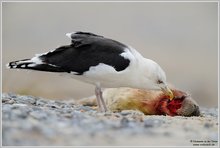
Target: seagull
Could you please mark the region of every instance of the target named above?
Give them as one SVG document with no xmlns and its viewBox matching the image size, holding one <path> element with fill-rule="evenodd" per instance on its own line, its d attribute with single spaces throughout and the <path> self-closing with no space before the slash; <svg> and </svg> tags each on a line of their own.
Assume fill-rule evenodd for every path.
<svg viewBox="0 0 220 148">
<path fill-rule="evenodd" d="M 73 78 L 81 81 L 95 85 L 95 93 L 97 100 L 98 107 L 100 112 L 106 112 L 107 108 L 102 95 L 102 88 L 112 88 L 127 87 L 150 90 L 161 90 L 172 100 L 174 97 L 173 93 L 167 85 L 166 79 L 166 75 L 163 69 L 157 63 L 150 59 L 144 58 L 138 51 L 133 48 L 115 40 L 104 37 L 93 33 L 77 31 L 77 32 L 68 33 L 65 35 L 71 39 L 71 44 L 59 47 L 54 50 L 41 54 L 36 54 L 33 58 L 21 60 L 10 62 L 5 66 L 10 69 L 25 69 L 43 71 L 47 72 L 66 73 Z"/>
</svg>

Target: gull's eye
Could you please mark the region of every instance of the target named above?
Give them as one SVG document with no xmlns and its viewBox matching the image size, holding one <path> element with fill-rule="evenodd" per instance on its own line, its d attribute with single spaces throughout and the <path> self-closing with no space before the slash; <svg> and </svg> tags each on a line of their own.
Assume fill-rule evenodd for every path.
<svg viewBox="0 0 220 148">
<path fill-rule="evenodd" d="M 163 82 L 164 81 L 158 80 L 157 79 L 157 84 L 162 84 Z"/>
</svg>

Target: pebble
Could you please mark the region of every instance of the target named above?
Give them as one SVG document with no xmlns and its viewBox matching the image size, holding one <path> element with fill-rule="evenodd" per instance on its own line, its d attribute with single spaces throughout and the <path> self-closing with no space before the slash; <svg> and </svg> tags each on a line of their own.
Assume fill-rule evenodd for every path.
<svg viewBox="0 0 220 148">
<path fill-rule="evenodd" d="M 17 103 L 15 104 L 13 104 L 13 108 L 26 107 L 29 105 Z"/>
<path fill-rule="evenodd" d="M 28 115 L 28 111 L 23 109 L 22 110 L 20 109 L 14 109 L 16 110 L 12 110 L 12 115 L 18 116 L 15 118 L 22 118 L 23 119 L 27 117 Z"/>
<path fill-rule="evenodd" d="M 28 96 L 21 96 L 17 98 L 14 98 L 15 101 L 20 104 L 35 104 L 36 100 L 35 98 Z"/>
<path fill-rule="evenodd" d="M 206 123 L 204 125 L 205 128 L 211 128 L 213 125 L 214 124 Z"/>
<path fill-rule="evenodd" d="M 128 127 L 129 125 L 129 120 L 125 117 L 123 117 L 120 122 L 122 128 L 123 127 Z"/>
<path fill-rule="evenodd" d="M 10 98 L 2 97 L 2 103 L 6 103 L 11 100 Z"/>
<path fill-rule="evenodd" d="M 16 102 L 14 100 L 10 100 L 6 103 L 10 104 L 14 104 Z"/>
<path fill-rule="evenodd" d="M 82 111 L 87 111 L 91 110 L 91 107 L 85 106 L 79 106 L 75 109 L 79 111 L 80 111 L 84 110 Z"/>
<path fill-rule="evenodd" d="M 51 108 L 56 109 L 54 108 L 58 109 L 61 107 L 55 104 L 47 104 L 44 106 Z"/>
<path fill-rule="evenodd" d="M 16 102 L 11 98 L 7 98 L 3 97 L 2 99 L 2 103 L 8 104 L 12 104 Z"/>
<path fill-rule="evenodd" d="M 144 122 L 144 127 L 148 128 L 157 127 L 161 126 L 163 122 L 164 121 L 162 121 L 158 119 L 145 119 Z"/>
<path fill-rule="evenodd" d="M 30 112 L 30 116 L 31 116 L 36 119 L 40 120 L 44 120 L 45 119 L 50 118 L 45 112 L 37 111 L 32 111 L 34 112 Z"/>
<path fill-rule="evenodd" d="M 65 113 L 67 114 L 63 114 L 63 116 L 68 118 L 72 118 L 74 116 L 70 113 Z"/>
<path fill-rule="evenodd" d="M 47 105 L 48 102 L 46 100 L 40 99 L 36 101 L 36 106 L 42 106 Z"/>
</svg>

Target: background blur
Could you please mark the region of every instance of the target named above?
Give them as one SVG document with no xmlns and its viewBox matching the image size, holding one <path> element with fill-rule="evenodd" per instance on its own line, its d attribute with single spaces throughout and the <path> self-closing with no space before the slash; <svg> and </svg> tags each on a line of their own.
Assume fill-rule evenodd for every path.
<svg viewBox="0 0 220 148">
<path fill-rule="evenodd" d="M 19 70 L 19 71 L 6 69 L 4 65 L 10 61 L 23 59 L 31 57 L 38 53 L 43 53 L 62 45 L 69 44 L 70 40 L 64 34 L 74 31 L 87 31 L 102 35 L 109 38 L 117 40 L 134 47 L 147 58 L 155 60 L 166 72 L 168 81 L 180 89 L 189 92 L 200 105 L 206 107 L 217 106 L 218 102 L 218 45 L 218 7 L 217 2 L 207 3 L 181 2 L 165 2 L 155 3 L 151 2 L 141 3 L 80 3 L 73 2 L 67 3 L 57 3 L 47 2 L 41 3 L 21 2 L 11 3 L 3 2 L 2 13 L 2 28 L 3 80 L 3 92 L 12 92 L 20 94 L 31 95 L 54 99 L 77 99 L 89 96 L 94 94 L 94 86 L 67 77 L 63 77 L 58 74 L 31 71 L 31 72 Z"/>
</svg>

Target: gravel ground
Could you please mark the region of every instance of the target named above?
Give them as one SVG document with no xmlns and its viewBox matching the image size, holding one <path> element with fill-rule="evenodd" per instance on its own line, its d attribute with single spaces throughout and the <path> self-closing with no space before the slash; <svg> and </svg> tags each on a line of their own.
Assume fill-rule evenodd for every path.
<svg viewBox="0 0 220 148">
<path fill-rule="evenodd" d="M 218 108 L 201 108 L 202 117 L 185 117 L 177 116 L 173 117 L 167 116 L 147 116 L 140 112 L 136 111 L 127 110 L 117 113 L 108 112 L 104 113 L 97 112 L 95 107 L 82 106 L 73 101 L 59 101 L 49 100 L 37 97 L 27 96 L 21 96 L 14 94 L 2 94 L 2 127 L 3 137 L 2 145 L 5 146 L 117 146 L 194 146 L 218 146 Z"/>
</svg>

